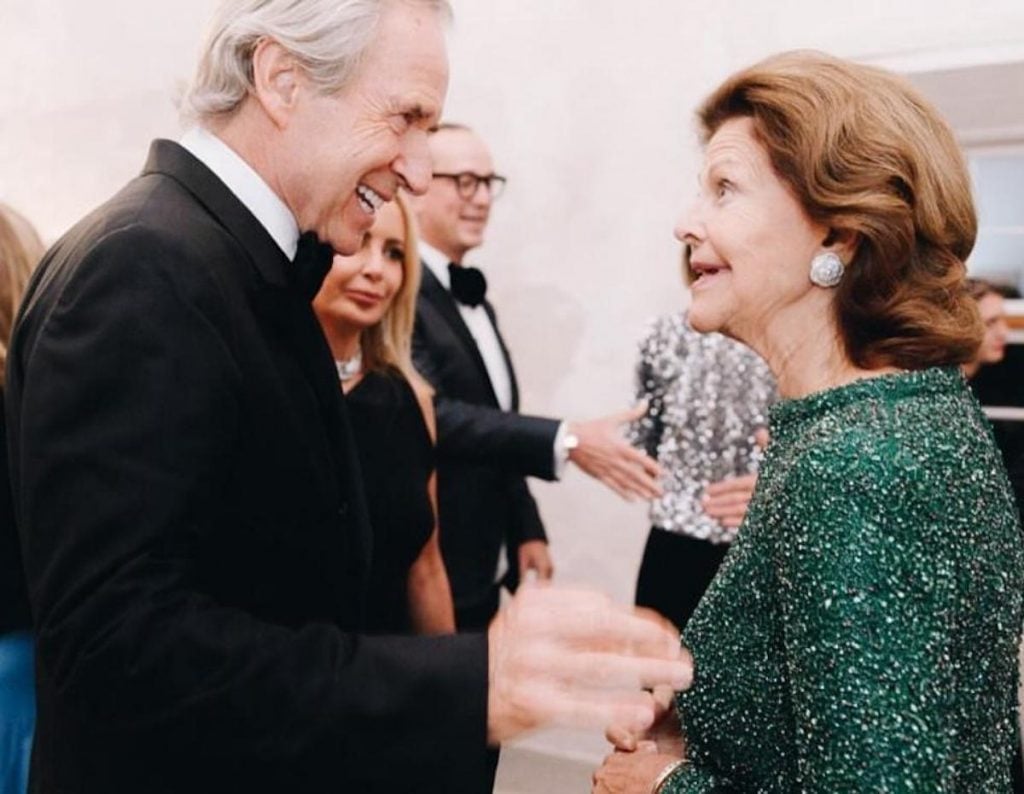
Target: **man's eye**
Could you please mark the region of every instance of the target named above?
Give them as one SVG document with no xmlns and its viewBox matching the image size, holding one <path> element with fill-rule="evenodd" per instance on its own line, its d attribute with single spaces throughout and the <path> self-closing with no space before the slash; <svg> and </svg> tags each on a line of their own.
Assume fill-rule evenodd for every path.
<svg viewBox="0 0 1024 794">
<path fill-rule="evenodd" d="M 715 195 L 720 198 L 722 197 L 732 190 L 732 183 L 725 179 L 719 179 L 715 186 Z"/>
</svg>

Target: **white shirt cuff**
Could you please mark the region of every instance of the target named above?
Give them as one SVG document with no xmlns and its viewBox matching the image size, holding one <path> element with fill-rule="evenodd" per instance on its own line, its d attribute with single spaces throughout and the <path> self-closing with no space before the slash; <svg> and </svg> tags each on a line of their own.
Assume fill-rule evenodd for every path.
<svg viewBox="0 0 1024 794">
<path fill-rule="evenodd" d="M 570 451 L 566 445 L 566 437 L 568 434 L 568 421 L 561 421 L 554 440 L 553 447 L 554 474 L 556 480 L 560 480 L 562 476 L 569 458 Z"/>
</svg>

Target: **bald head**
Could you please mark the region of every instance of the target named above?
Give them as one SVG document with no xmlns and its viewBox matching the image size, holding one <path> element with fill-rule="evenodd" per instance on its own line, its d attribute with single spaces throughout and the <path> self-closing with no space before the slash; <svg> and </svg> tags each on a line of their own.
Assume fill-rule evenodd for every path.
<svg viewBox="0 0 1024 794">
<path fill-rule="evenodd" d="M 434 176 L 426 193 L 417 202 L 417 215 L 422 239 L 457 263 L 461 263 L 465 254 L 483 243 L 492 201 L 491 190 L 481 183 L 470 197 L 460 194 L 455 175 L 469 173 L 481 177 L 493 176 L 494 171 L 493 162 L 489 149 L 478 134 L 465 127 L 451 125 L 441 127 L 430 136 L 430 144 Z"/>
</svg>

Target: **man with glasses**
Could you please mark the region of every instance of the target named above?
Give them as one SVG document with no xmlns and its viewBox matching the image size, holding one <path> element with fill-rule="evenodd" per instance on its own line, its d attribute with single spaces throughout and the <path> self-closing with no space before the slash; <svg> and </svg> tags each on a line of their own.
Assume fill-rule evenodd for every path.
<svg viewBox="0 0 1024 794">
<path fill-rule="evenodd" d="M 518 388 L 510 357 L 497 325 L 494 309 L 485 297 L 486 281 L 478 269 L 465 266 L 465 255 L 482 244 L 493 200 L 500 196 L 507 180 L 495 173 L 491 154 L 480 136 L 464 125 L 446 124 L 436 128 L 430 139 L 434 178 L 416 206 L 422 240 L 423 278 L 417 309 L 414 355 L 417 367 L 436 389 L 441 542 L 455 601 L 457 626 L 464 631 L 486 626 L 497 610 L 501 584 L 513 589 L 530 570 L 540 579 L 550 579 L 553 570 L 543 525 L 524 476 L 556 479 L 568 459 L 624 496 L 650 498 L 657 494 L 657 464 L 622 440 L 618 425 L 639 415 L 631 412 L 580 423 L 518 414 Z M 501 547 L 507 548 L 508 570 L 502 574 Z"/>
</svg>

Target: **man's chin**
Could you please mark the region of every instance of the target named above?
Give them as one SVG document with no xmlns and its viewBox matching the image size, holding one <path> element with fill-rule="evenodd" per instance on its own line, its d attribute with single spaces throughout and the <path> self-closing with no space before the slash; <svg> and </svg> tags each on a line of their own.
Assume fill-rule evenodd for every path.
<svg viewBox="0 0 1024 794">
<path fill-rule="evenodd" d="M 328 244 L 333 250 L 336 255 L 345 256 L 351 256 L 357 253 L 361 246 L 364 235 L 372 226 L 372 221 L 363 228 L 356 229 L 347 224 L 345 228 L 329 231 L 326 238 L 320 236 L 321 242 Z"/>
<path fill-rule="evenodd" d="M 483 244 L 484 239 L 482 234 L 474 234 L 472 235 L 464 235 L 460 241 L 461 247 L 468 251 L 479 247 Z"/>
</svg>

